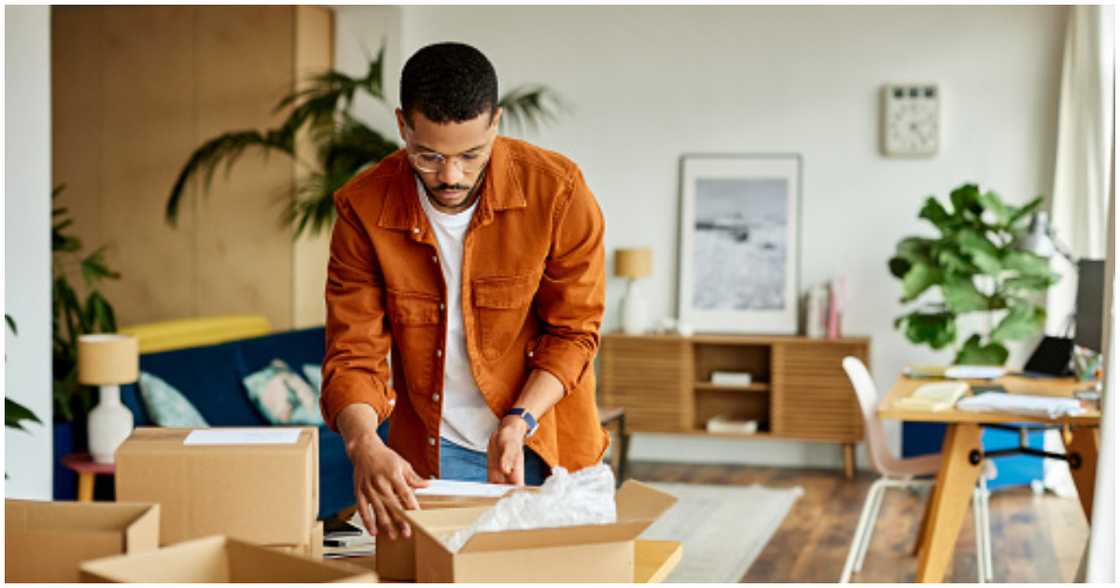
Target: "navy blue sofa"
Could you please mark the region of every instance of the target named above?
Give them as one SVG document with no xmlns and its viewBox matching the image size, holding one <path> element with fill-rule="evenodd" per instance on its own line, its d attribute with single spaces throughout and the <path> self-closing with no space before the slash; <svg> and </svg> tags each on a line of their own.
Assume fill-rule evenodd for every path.
<svg viewBox="0 0 1120 588">
<path fill-rule="evenodd" d="M 303 364 L 321 364 L 325 353 L 324 331 L 321 327 L 279 333 L 207 346 L 140 355 L 140 369 L 163 379 L 184 394 L 211 426 L 268 426 L 248 397 L 241 379 L 265 367 L 274 359 L 282 359 L 300 376 Z M 320 502 L 319 519 L 327 518 L 356 503 L 353 491 L 353 468 L 345 452 L 342 436 L 322 426 L 319 432 Z M 122 401 L 134 412 L 135 426 L 155 426 L 144 407 L 136 384 L 121 386 Z M 378 430 L 384 440 L 387 436 L 388 422 Z"/>
</svg>

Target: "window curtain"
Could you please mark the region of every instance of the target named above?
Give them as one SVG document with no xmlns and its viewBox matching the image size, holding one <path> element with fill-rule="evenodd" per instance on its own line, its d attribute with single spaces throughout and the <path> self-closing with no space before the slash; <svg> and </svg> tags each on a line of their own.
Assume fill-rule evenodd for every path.
<svg viewBox="0 0 1120 588">
<path fill-rule="evenodd" d="M 1108 245 L 1108 208 L 1111 182 L 1114 114 L 1114 6 L 1080 5 L 1069 8 L 1061 76 L 1054 185 L 1049 205 L 1054 234 L 1069 250 L 1075 258 L 1104 259 Z M 1046 333 L 1065 336 L 1074 309 L 1077 289 L 1076 267 L 1056 254 L 1050 264 L 1062 279 L 1048 291 Z M 1044 460 L 1044 485 L 1061 496 L 1077 496 L 1066 462 Z M 1046 434 L 1045 446 L 1048 451 L 1064 452 L 1060 437 L 1055 431 Z"/>
</svg>

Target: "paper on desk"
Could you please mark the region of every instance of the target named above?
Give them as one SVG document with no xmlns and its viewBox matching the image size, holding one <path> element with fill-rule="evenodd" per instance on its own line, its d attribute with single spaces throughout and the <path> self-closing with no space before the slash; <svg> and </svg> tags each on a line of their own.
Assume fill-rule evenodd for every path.
<svg viewBox="0 0 1120 588">
<path fill-rule="evenodd" d="M 188 434 L 184 441 L 184 445 L 246 445 L 269 444 L 295 444 L 298 440 L 300 430 L 295 428 L 281 428 L 242 429 L 216 429 L 194 430 Z"/>
<path fill-rule="evenodd" d="M 1076 416 L 1086 412 L 1077 399 L 1071 398 L 999 393 L 985 393 L 974 396 L 963 398 L 957 403 L 957 407 L 962 410 L 977 412 L 996 412 L 1056 418 L 1063 416 Z"/>
<path fill-rule="evenodd" d="M 430 486 L 415 490 L 415 495 L 485 497 L 500 497 L 517 486 L 509 485 L 433 479 L 428 481 Z"/>
</svg>

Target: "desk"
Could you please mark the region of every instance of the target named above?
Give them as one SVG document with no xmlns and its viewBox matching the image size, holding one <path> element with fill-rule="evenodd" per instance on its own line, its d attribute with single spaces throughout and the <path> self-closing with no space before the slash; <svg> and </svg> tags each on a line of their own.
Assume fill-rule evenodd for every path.
<svg viewBox="0 0 1120 588">
<path fill-rule="evenodd" d="M 636 540 L 634 544 L 635 548 L 635 558 L 634 583 L 660 583 L 676 568 L 681 559 L 683 550 L 680 542 L 673 541 Z M 341 558 L 332 560 L 357 566 L 370 570 L 375 568 L 375 556 L 361 556 L 363 557 Z"/>
<path fill-rule="evenodd" d="M 901 375 L 878 406 L 878 416 L 883 419 L 945 423 L 947 427 L 936 481 L 919 529 L 917 580 L 921 582 L 943 582 L 955 542 L 980 472 L 980 462 L 969 457 L 983 451 L 981 443 L 981 427 L 986 424 L 1033 423 L 1063 426 L 1063 438 L 1068 456 L 1078 455 L 1079 464 L 1071 463 L 1071 471 L 1086 518 L 1091 521 L 1091 514 L 1099 439 L 1100 411 L 1095 409 L 1079 416 L 1056 419 L 1008 414 L 968 412 L 955 409 L 937 412 L 894 409 L 894 400 L 910 395 L 916 388 L 932 380 L 912 379 Z M 1012 393 L 1068 397 L 1088 384 L 1071 379 L 1033 379 L 1016 376 L 1005 376 L 994 381 Z"/>
</svg>

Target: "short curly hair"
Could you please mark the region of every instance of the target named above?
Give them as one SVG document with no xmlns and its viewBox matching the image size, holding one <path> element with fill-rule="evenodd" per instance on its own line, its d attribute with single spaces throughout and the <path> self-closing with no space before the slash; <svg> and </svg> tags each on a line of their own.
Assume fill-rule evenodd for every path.
<svg viewBox="0 0 1120 588">
<path fill-rule="evenodd" d="M 406 121 L 411 126 L 411 114 L 416 110 L 435 123 L 461 122 L 473 119 L 486 111 L 492 115 L 496 112 L 498 101 L 498 83 L 496 73 L 490 61 L 477 48 L 461 43 L 445 42 L 426 46 L 419 50 L 408 59 L 402 71 L 400 86 L 401 107 Z"/>
</svg>

